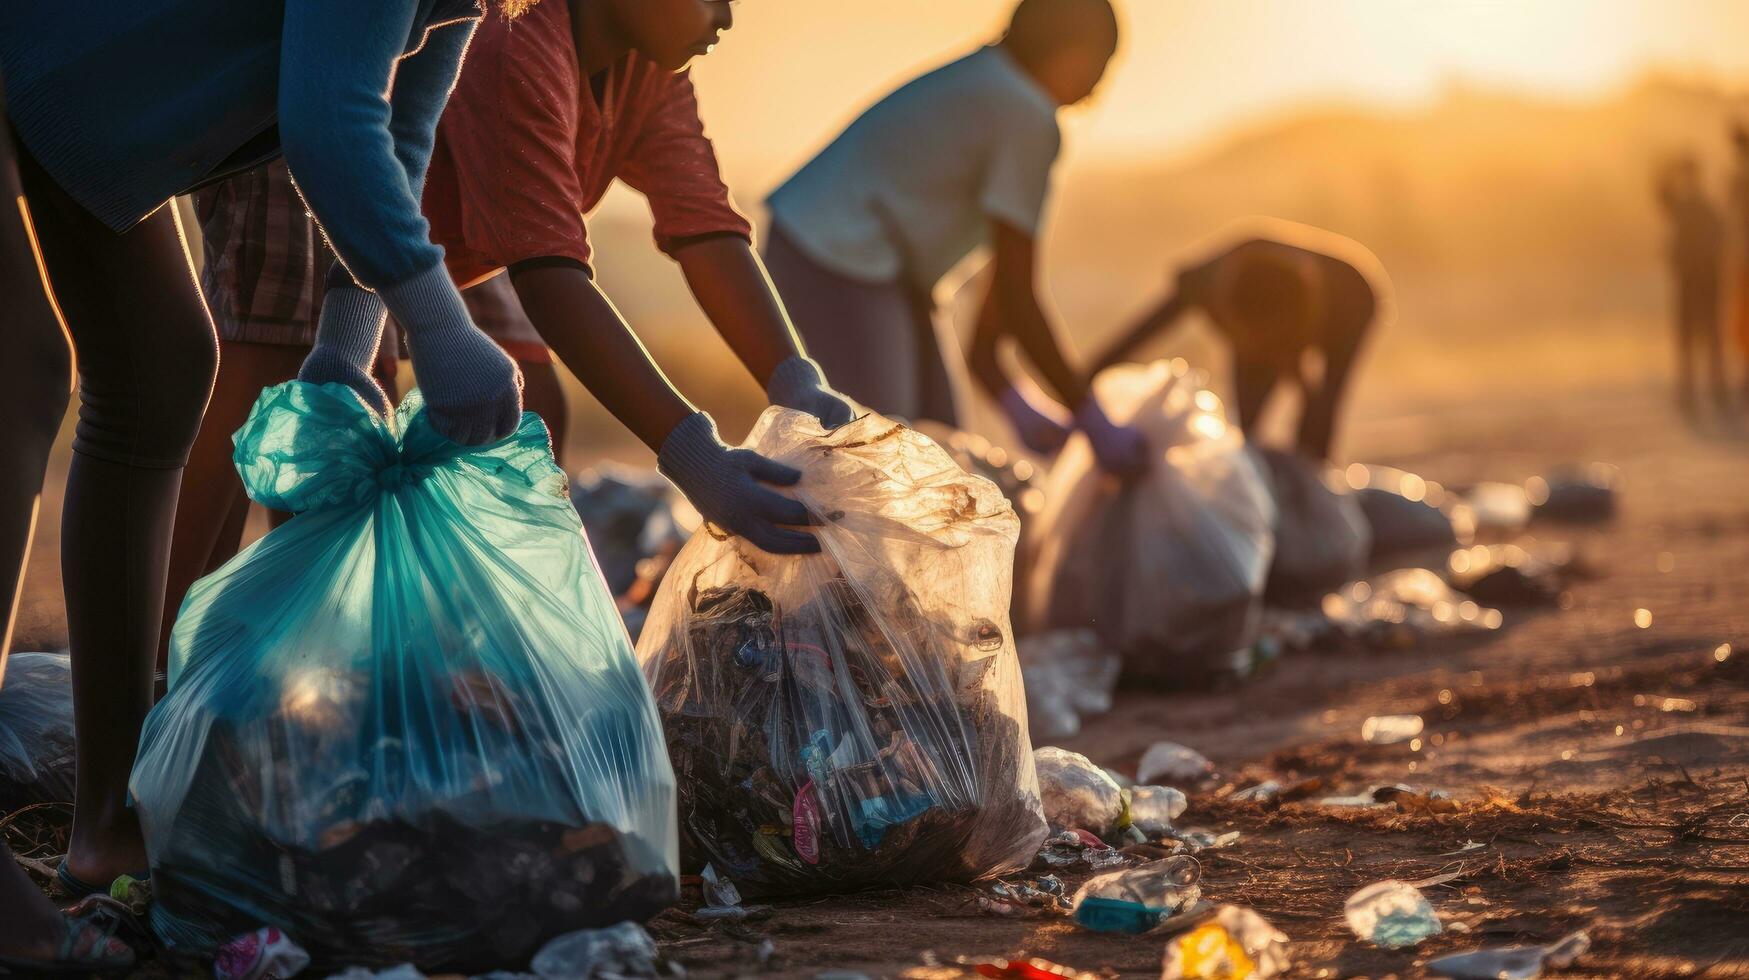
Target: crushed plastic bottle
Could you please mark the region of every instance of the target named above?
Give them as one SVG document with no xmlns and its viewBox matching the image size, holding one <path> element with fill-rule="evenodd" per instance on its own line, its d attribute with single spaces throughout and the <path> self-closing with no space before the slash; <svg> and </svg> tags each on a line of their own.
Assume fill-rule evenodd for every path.
<svg viewBox="0 0 1749 980">
<path fill-rule="evenodd" d="M 1363 722 L 1361 734 L 1364 741 L 1377 745 L 1389 745 L 1408 741 L 1420 735 L 1424 729 L 1423 719 L 1418 715 L 1385 715 L 1369 717 Z"/>
<path fill-rule="evenodd" d="M 1208 758 L 1195 750 L 1175 742 L 1161 741 L 1153 744 L 1145 751 L 1138 764 L 1136 782 L 1145 785 L 1170 785 L 1196 788 L 1214 781 L 1217 777 L 1216 767 Z"/>
<path fill-rule="evenodd" d="M 1178 855 L 1128 869 L 1098 876 L 1085 883 L 1073 898 L 1075 922 L 1093 931 L 1138 934 L 1150 931 L 1171 917 L 1195 905 L 1200 898 L 1200 864 L 1192 857 Z"/>
<path fill-rule="evenodd" d="M 1220 908 L 1211 919 L 1174 938 L 1167 944 L 1162 969 L 1162 980 L 1265 980 L 1281 973 L 1288 968 L 1288 937 L 1251 909 L 1228 905 Z"/>
<path fill-rule="evenodd" d="M 222 944 L 216 952 L 213 964 L 214 980 L 262 980 L 291 978 L 309 965 L 311 958 L 307 951 L 276 928 L 264 926 L 249 933 L 241 934 Z"/>
<path fill-rule="evenodd" d="M 1046 820 L 1053 830 L 1084 828 L 1101 837 L 1118 828 L 1124 809 L 1123 792 L 1110 777 L 1084 755 L 1055 747 L 1045 747 L 1035 751 L 1034 757 Z"/>
<path fill-rule="evenodd" d="M 1131 788 L 1129 805 L 1130 825 L 1140 832 L 1148 839 L 1156 839 L 1165 835 L 1172 830 L 1172 821 L 1184 813 L 1188 806 L 1187 796 L 1181 791 L 1172 787 L 1142 785 Z"/>
<path fill-rule="evenodd" d="M 1535 980 L 1545 968 L 1563 969 L 1589 950 L 1590 940 L 1587 932 L 1577 931 L 1549 945 L 1514 947 L 1492 950 L 1483 950 L 1439 958 L 1427 963 L 1429 974 L 1462 980 Z"/>
<path fill-rule="evenodd" d="M 589 980 L 608 977 L 656 977 L 657 950 L 654 941 L 642 927 L 632 922 L 623 922 L 607 928 L 572 932 L 550 940 L 533 958 L 530 969 L 543 980 Z"/>
<path fill-rule="evenodd" d="M 1435 910 L 1422 893 L 1411 884 L 1397 880 L 1384 880 L 1364 887 L 1349 897 L 1345 904 L 1345 916 L 1348 924 L 1359 938 L 1385 948 L 1395 949 L 1413 946 L 1442 931 L 1443 927 Z"/>
</svg>

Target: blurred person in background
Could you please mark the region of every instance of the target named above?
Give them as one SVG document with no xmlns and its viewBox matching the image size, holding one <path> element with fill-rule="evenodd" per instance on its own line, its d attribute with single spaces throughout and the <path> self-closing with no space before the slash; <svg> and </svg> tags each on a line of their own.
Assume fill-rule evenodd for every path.
<svg viewBox="0 0 1749 980">
<path fill-rule="evenodd" d="M 1731 293 L 1731 331 L 1736 342 L 1743 404 L 1749 407 L 1749 123 L 1740 123 L 1732 127 L 1731 136 L 1734 152 L 1729 198 L 1729 225 L 1731 261 L 1728 283 Z"/>
<path fill-rule="evenodd" d="M 1236 410 L 1247 439 L 1255 439 L 1266 401 L 1277 388 L 1298 388 L 1304 401 L 1292 448 L 1316 460 L 1332 460 L 1336 424 L 1364 342 L 1378 325 L 1390 293 L 1389 281 L 1378 259 L 1361 244 L 1317 228 L 1273 220 L 1221 234 L 1217 247 L 1176 271 L 1170 292 L 1096 360 L 1097 370 L 1131 358 L 1140 346 L 1170 332 L 1186 314 L 1199 311 L 1230 349 Z"/>
<path fill-rule="evenodd" d="M 937 327 L 933 291 L 947 273 L 981 245 L 993 247 L 993 275 L 970 354 L 970 373 L 1001 408 L 1023 443 L 1037 453 L 1054 454 L 1077 427 L 1089 437 L 1102 468 L 1131 473 L 1146 465 L 1146 445 L 1138 431 L 1109 421 L 1069 358 L 1039 295 L 1039 235 L 1061 139 L 1057 113 L 1093 94 L 1119 44 L 1119 24 L 1108 0 L 1020 0 L 1003 39 L 917 78 L 876 103 L 769 197 L 772 223 L 765 261 L 810 349 L 846 394 L 876 410 L 911 420 L 930 419 L 956 427 L 964 423 L 956 393 L 966 369 L 956 342 Z M 1051 392 L 1003 364 L 1000 353 L 1012 342 Z"/>
<path fill-rule="evenodd" d="M 1656 194 L 1668 223 L 1667 254 L 1671 269 L 1678 408 L 1684 418 L 1695 424 L 1708 403 L 1722 416 L 1731 410 L 1726 373 L 1727 354 L 1721 305 L 1726 253 L 1725 218 L 1706 190 L 1697 158 L 1686 154 L 1665 165 L 1656 177 Z M 1697 374 L 1703 387 L 1697 389 Z"/>
</svg>

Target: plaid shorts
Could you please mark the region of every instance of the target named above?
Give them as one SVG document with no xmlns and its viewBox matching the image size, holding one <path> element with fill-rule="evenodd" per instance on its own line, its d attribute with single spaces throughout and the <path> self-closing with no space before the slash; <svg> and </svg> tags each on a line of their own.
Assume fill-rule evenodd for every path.
<svg viewBox="0 0 1749 980">
<path fill-rule="evenodd" d="M 327 273 L 335 258 L 295 188 L 283 160 L 279 160 L 196 191 L 193 205 L 202 230 L 204 263 L 200 282 L 221 341 L 301 347 L 312 347 Z M 506 275 L 499 275 L 462 293 L 476 324 L 517 360 L 527 363 L 551 363 L 551 353 L 526 317 Z"/>
</svg>

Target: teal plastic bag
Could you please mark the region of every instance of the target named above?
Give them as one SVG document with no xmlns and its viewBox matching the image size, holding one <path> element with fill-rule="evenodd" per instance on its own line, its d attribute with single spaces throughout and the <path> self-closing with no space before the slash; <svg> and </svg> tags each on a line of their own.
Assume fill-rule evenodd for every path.
<svg viewBox="0 0 1749 980">
<path fill-rule="evenodd" d="M 265 390 L 236 439 L 236 463 L 253 500 L 297 515 L 191 589 L 172 632 L 169 694 L 148 717 L 131 787 L 143 824 L 157 898 L 151 924 L 172 951 L 198 955 L 261 925 L 277 926 L 324 965 L 413 963 L 425 969 L 474 970 L 523 966 L 545 940 L 572 930 L 648 918 L 675 898 L 677 854 L 673 779 L 658 718 L 537 416 L 527 413 L 513 437 L 485 448 L 459 447 L 430 428 L 414 391 L 390 420 L 374 414 L 345 387 L 294 382 Z"/>
</svg>

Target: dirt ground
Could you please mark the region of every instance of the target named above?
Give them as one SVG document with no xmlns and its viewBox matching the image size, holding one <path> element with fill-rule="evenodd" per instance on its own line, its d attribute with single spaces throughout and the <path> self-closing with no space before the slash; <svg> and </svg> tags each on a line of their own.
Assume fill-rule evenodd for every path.
<svg viewBox="0 0 1749 980">
<path fill-rule="evenodd" d="M 1196 747 L 1220 764 L 1222 783 L 1194 795 L 1181 825 L 1242 833 L 1237 845 L 1203 855 L 1205 899 L 1252 907 L 1291 937 L 1292 977 L 1419 976 L 1427 959 L 1455 951 L 1554 939 L 1583 927 L 1594 942 L 1571 976 L 1749 976 L 1749 607 L 1742 598 L 1749 579 L 1749 442 L 1737 435 L 1694 435 L 1677 424 L 1660 395 L 1612 392 L 1561 399 L 1496 402 L 1455 415 L 1407 417 L 1354 427 L 1348 456 L 1410 469 L 1450 485 L 1485 479 L 1520 480 L 1564 461 L 1600 459 L 1619 464 L 1626 480 L 1619 519 L 1598 530 L 1535 528 L 1539 536 L 1585 543 L 1608 564 L 1607 576 L 1574 585 L 1559 609 L 1506 609 L 1506 628 L 1481 640 L 1389 654 L 1357 650 L 1289 656 L 1238 690 L 1211 694 L 1129 695 L 1064 745 L 1129 774 L 1147 745 L 1166 738 Z M 980 914 L 972 888 L 943 887 L 777 904 L 768 917 L 734 925 L 707 925 L 682 912 L 668 912 L 651 926 L 664 952 L 694 976 L 815 977 L 828 970 L 883 976 L 934 976 L 958 957 L 1039 957 L 1110 976 L 1159 976 L 1163 939 L 1090 933 L 1062 920 L 1014 920 Z M 1424 889 L 1449 927 L 1414 950 L 1388 951 L 1355 941 L 1342 920 L 1343 899 L 1372 880 L 1446 878 Z M 1228 799 L 1233 789 L 1264 779 L 1322 781 L 1316 795 L 1351 793 L 1394 781 L 1450 792 L 1455 813 L 1337 810 L 1301 800 L 1272 807 Z M 1363 719 L 1385 713 L 1419 713 L 1428 723 L 1421 743 L 1371 747 L 1359 738 Z M 1650 610 L 1650 626 L 1635 623 L 1638 609 Z"/>
</svg>

